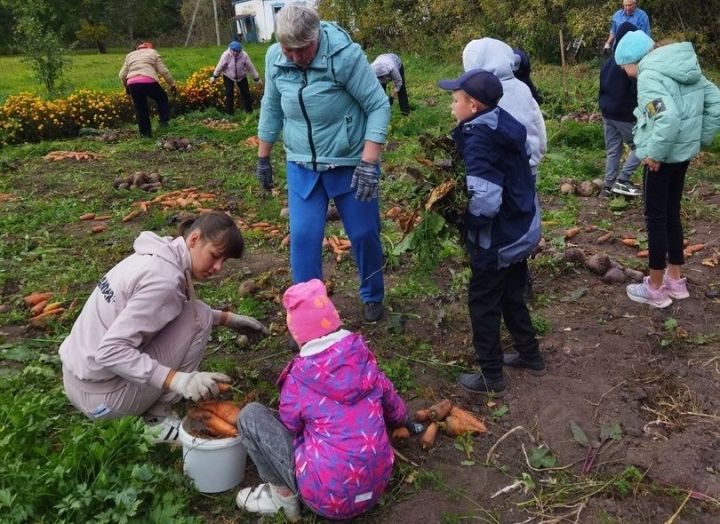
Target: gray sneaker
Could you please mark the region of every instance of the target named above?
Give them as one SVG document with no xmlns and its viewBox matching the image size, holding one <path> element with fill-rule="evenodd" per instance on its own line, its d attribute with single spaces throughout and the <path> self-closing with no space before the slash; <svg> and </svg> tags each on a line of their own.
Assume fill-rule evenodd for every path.
<svg viewBox="0 0 720 524">
<path fill-rule="evenodd" d="M 615 194 L 616 194 L 634 197 L 641 195 L 640 189 L 633 184 L 633 183 L 629 181 L 625 182 L 616 181 L 613 185 L 610 191 Z"/>
<path fill-rule="evenodd" d="M 607 186 L 603 188 L 599 194 L 600 198 L 611 198 L 615 195 L 611 192 L 612 187 L 607 187 Z"/>
</svg>

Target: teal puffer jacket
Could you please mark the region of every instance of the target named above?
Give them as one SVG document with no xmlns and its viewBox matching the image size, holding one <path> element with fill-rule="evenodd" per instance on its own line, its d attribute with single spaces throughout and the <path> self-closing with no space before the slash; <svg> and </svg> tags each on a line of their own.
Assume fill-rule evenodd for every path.
<svg viewBox="0 0 720 524">
<path fill-rule="evenodd" d="M 634 112 L 637 119 L 634 137 L 637 156 L 641 159 L 650 158 L 661 163 L 675 163 L 690 160 L 699 152 L 701 142 L 708 145 L 720 130 L 720 89 L 703 76 L 691 42 L 681 42 L 660 47 L 647 54 L 639 63 L 638 78 L 638 106 Z"/>
<path fill-rule="evenodd" d="M 288 161 L 307 163 L 308 168 L 316 170 L 328 165 L 351 166 L 359 164 L 365 140 L 381 143 L 385 143 L 390 115 L 389 101 L 359 45 L 353 42 L 345 31 L 331 23 L 321 21 L 319 46 L 316 56 L 306 70 L 300 69 L 282 53 L 279 44 L 273 44 L 267 51 L 265 62 L 265 91 L 262 99 L 258 135 L 261 140 L 271 143 L 278 141 L 281 130 Z"/>
</svg>

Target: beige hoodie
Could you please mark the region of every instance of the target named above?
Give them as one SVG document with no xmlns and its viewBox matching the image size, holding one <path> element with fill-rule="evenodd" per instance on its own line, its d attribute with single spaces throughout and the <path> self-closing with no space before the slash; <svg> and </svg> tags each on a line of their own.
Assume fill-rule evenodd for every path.
<svg viewBox="0 0 720 524">
<path fill-rule="evenodd" d="M 164 63 L 156 50 L 149 48 L 144 48 L 130 52 L 126 57 L 125 61 L 118 75 L 125 86 L 129 78 L 140 75 L 154 78 L 159 83 L 159 74 L 165 79 L 169 86 L 174 86 L 174 81 L 170 72 Z"/>
<path fill-rule="evenodd" d="M 183 238 L 161 237 L 151 232 L 142 232 L 134 243 L 134 253 L 116 265 L 101 279 L 84 306 L 69 335 L 60 346 L 60 356 L 64 367 L 78 379 L 92 383 L 103 383 L 117 378 L 161 388 L 170 369 L 149 357 L 142 349 L 158 332 L 179 315 L 187 299 L 186 290 L 189 285 L 185 275 L 191 268 L 191 256 Z"/>
</svg>

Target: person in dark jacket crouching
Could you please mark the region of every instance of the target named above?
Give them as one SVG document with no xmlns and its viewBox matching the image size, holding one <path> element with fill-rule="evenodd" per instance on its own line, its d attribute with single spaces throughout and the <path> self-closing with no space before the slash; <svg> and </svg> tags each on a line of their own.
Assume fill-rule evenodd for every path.
<svg viewBox="0 0 720 524">
<path fill-rule="evenodd" d="M 527 279 L 527 259 L 538 244 L 541 236 L 540 210 L 536 203 L 536 190 L 525 146 L 526 128 L 496 104 L 503 95 L 503 85 L 495 75 L 480 69 L 471 69 L 455 80 L 444 80 L 437 83 L 440 88 L 453 91 L 452 112 L 459 125 L 453 130 L 453 138 L 465 164 L 467 189 L 469 202 L 463 219 L 472 272 L 468 295 L 474 346 L 481 372 L 461 374 L 458 379 L 459 385 L 472 392 L 502 396 L 506 390 L 502 364 L 523 369 L 535 375 L 545 374 L 546 368 L 523 294 Z M 517 352 L 503 356 L 500 340 L 500 319 L 505 321 Z"/>
</svg>

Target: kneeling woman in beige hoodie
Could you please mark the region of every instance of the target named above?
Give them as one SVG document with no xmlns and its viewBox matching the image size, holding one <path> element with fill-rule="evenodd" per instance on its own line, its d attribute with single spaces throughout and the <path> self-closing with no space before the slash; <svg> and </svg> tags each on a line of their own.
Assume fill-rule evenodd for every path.
<svg viewBox="0 0 720 524">
<path fill-rule="evenodd" d="M 220 271 L 227 258 L 240 258 L 244 250 L 243 239 L 233 220 L 224 213 L 208 212 L 181 223 L 178 238 L 162 237 L 148 231 L 142 232 L 134 242 L 135 253 L 124 259 L 103 276 L 85 304 L 70 333 L 60 346 L 65 391 L 72 404 L 92 420 L 119 418 L 126 415 L 143 415 L 148 424 L 156 426 L 157 441 L 175 441 L 178 435 L 179 420 L 171 414 L 171 405 L 182 397 L 194 400 L 205 399 L 218 394 L 218 382 L 230 382 L 228 375 L 198 371 L 213 325 L 226 325 L 234 329 L 248 328 L 265 332 L 264 325 L 252 318 L 212 309 L 195 298 L 192 278 L 205 279 Z"/>
</svg>

